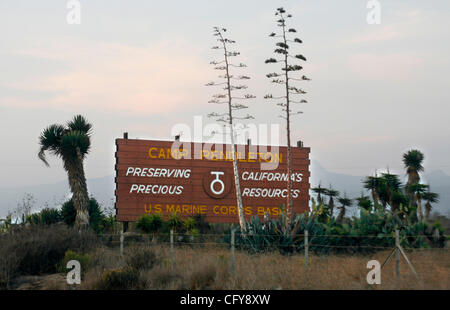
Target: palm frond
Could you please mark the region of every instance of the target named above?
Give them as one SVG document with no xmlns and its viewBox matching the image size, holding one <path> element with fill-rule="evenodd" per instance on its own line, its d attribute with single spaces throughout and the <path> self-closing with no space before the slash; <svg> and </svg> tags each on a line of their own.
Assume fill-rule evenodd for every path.
<svg viewBox="0 0 450 310">
<path fill-rule="evenodd" d="M 61 139 L 64 134 L 66 130 L 62 125 L 54 124 L 47 127 L 41 134 L 39 138 L 39 142 L 40 148 L 38 155 L 39 159 L 43 161 L 48 167 L 49 165 L 46 159 L 45 152 L 50 150 L 53 154 L 58 155 L 58 151 Z"/>
<path fill-rule="evenodd" d="M 422 163 L 424 159 L 424 154 L 418 150 L 413 149 L 404 154 L 403 155 L 403 161 L 405 168 L 407 168 L 408 172 L 413 171 L 419 172 L 424 170 Z"/>
<path fill-rule="evenodd" d="M 67 126 L 70 130 L 75 131 L 80 131 L 85 133 L 88 135 L 90 135 L 91 134 L 92 124 L 91 124 L 81 115 L 76 115 L 72 120 L 67 123 Z"/>
<path fill-rule="evenodd" d="M 85 132 L 79 131 L 69 131 L 62 137 L 61 142 L 61 153 L 64 157 L 69 158 L 77 156 L 77 148 L 83 157 L 89 152 L 90 148 L 90 137 Z"/>
</svg>

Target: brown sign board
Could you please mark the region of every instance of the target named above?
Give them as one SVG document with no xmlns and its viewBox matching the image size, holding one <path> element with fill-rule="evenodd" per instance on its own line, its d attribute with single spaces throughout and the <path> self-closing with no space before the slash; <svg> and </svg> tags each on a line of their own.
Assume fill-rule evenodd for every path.
<svg viewBox="0 0 450 310">
<path fill-rule="evenodd" d="M 164 216 L 175 213 L 184 218 L 203 214 L 207 222 L 238 223 L 238 216 L 234 178 L 231 145 L 180 142 L 152 140 L 116 139 L 116 211 L 117 219 L 124 222 L 135 221 L 144 214 L 160 213 Z M 244 212 L 247 219 L 256 216 L 263 217 L 266 212 L 273 218 L 279 216 L 281 206 L 286 205 L 287 183 L 287 147 L 278 147 L 247 145 L 237 145 L 236 154 L 238 165 Z M 301 213 L 308 209 L 310 184 L 309 159 L 310 148 L 302 147 L 292 147 L 293 213 Z"/>
</svg>

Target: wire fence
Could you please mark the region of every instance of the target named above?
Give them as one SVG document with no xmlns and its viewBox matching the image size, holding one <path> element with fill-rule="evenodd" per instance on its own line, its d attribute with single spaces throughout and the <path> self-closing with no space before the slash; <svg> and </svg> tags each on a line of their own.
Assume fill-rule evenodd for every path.
<svg viewBox="0 0 450 310">
<path fill-rule="evenodd" d="M 373 253 L 379 251 L 390 251 L 381 268 L 385 266 L 391 257 L 395 257 L 395 265 L 397 280 L 400 276 L 400 259 L 402 255 L 416 277 L 419 284 L 423 285 L 421 278 L 408 258 L 409 253 L 416 251 L 444 251 L 448 254 L 448 241 L 441 247 L 426 244 L 421 247 L 413 247 L 407 242 L 408 238 L 420 238 L 425 236 L 404 235 L 400 237 L 399 230 L 395 231 L 395 235 L 328 235 L 310 235 L 307 230 L 302 234 L 294 234 L 289 236 L 289 241 L 296 240 L 295 242 L 286 242 L 282 235 L 254 234 L 241 235 L 233 230 L 229 233 L 209 233 L 192 235 L 176 233 L 172 229 L 169 233 L 141 234 L 130 233 L 106 234 L 101 236 L 104 244 L 113 247 L 118 247 L 123 258 L 125 246 L 142 245 L 162 245 L 170 248 L 170 269 L 175 265 L 175 257 L 174 252 L 175 248 L 181 249 L 185 247 L 198 248 L 211 246 L 229 251 L 231 272 L 235 274 L 236 256 L 236 250 L 240 250 L 261 253 L 277 250 L 281 252 L 304 255 L 304 269 L 308 272 L 310 261 L 310 254 L 348 253 Z M 386 244 L 363 244 L 364 241 L 369 243 L 375 239 L 386 240 Z M 345 242 L 351 240 L 356 240 L 357 244 L 332 244 L 339 242 Z M 448 240 L 448 236 L 443 237 Z"/>
<path fill-rule="evenodd" d="M 406 250 L 417 250 L 421 251 L 432 250 L 439 250 L 448 251 L 450 247 L 446 246 L 434 246 L 426 243 L 422 246 L 413 247 L 408 245 L 412 242 L 405 242 L 408 238 L 413 240 L 420 238 L 427 240 L 426 236 L 410 235 L 402 235 L 396 242 L 396 236 L 386 235 L 326 235 L 320 234 L 308 235 L 307 233 L 299 234 L 291 234 L 287 237 L 279 234 L 249 234 L 245 235 L 236 232 L 226 233 L 203 233 L 193 235 L 171 231 L 171 233 L 139 234 L 137 233 L 113 234 L 104 234 L 100 236 L 102 243 L 108 246 L 126 246 L 132 244 L 159 244 L 179 246 L 219 246 L 232 247 L 231 239 L 234 238 L 234 247 L 238 249 L 244 249 L 246 244 L 259 241 L 263 243 L 267 246 L 267 250 L 285 247 L 293 247 L 297 249 L 304 249 L 306 242 L 310 248 L 359 249 L 387 250 L 393 248 L 397 241 Z M 387 243 L 383 245 L 373 245 L 372 242 Z M 356 244 L 338 244 L 354 241 Z M 443 236 L 447 241 L 450 236 Z M 293 241 L 288 244 L 288 240 Z"/>
</svg>

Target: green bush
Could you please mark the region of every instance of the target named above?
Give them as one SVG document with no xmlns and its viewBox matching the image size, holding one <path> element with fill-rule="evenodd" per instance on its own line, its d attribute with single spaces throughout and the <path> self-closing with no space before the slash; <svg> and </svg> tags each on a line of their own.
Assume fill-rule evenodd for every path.
<svg viewBox="0 0 450 310">
<path fill-rule="evenodd" d="M 252 253 L 259 253 L 269 251 L 278 251 L 285 254 L 304 251 L 304 232 L 308 229 L 309 237 L 309 249 L 317 254 L 338 253 L 370 253 L 395 247 L 395 229 L 400 231 L 401 245 L 406 248 L 415 248 L 428 247 L 429 242 L 438 247 L 444 246 L 445 238 L 441 234 L 439 239 L 433 238 L 433 228 L 429 227 L 424 223 L 410 222 L 404 222 L 390 213 L 378 209 L 372 212 L 362 209 L 359 218 L 354 218 L 342 224 L 336 223 L 333 218 L 323 219 L 321 212 L 313 212 L 294 216 L 288 229 L 284 229 L 286 213 L 282 212 L 280 217 L 263 224 L 258 217 L 253 217 L 246 225 L 247 235 L 243 236 L 239 228 L 236 233 L 236 246 Z M 230 243 L 230 234 L 226 235 L 225 242 Z M 313 208 L 318 211 L 322 208 Z"/>
<path fill-rule="evenodd" d="M 88 213 L 89 211 L 89 225 L 95 232 L 100 233 L 102 230 L 102 222 L 104 217 L 101 210 L 100 206 L 97 201 L 92 197 L 89 202 Z M 76 211 L 71 198 L 70 200 L 64 203 L 62 207 L 61 214 L 63 220 L 67 225 L 72 226 L 74 225 L 76 217 Z"/>
<path fill-rule="evenodd" d="M 178 228 L 179 229 L 183 227 L 183 222 L 180 218 L 180 216 L 176 213 L 172 213 L 168 218 L 166 222 L 166 224 L 169 229 L 173 229 L 175 233 L 176 232 Z"/>
<path fill-rule="evenodd" d="M 61 213 L 59 210 L 52 208 L 44 208 L 38 213 L 34 213 L 30 215 L 26 218 L 26 222 L 31 224 L 38 225 L 48 225 L 55 224 L 61 221 L 62 219 Z"/>
<path fill-rule="evenodd" d="M 42 224 L 48 225 L 55 224 L 61 221 L 62 219 L 61 215 L 59 210 L 51 208 L 45 208 L 40 212 L 41 220 Z"/>
<path fill-rule="evenodd" d="M 81 271 L 83 275 L 89 268 L 90 266 L 90 258 L 88 254 L 82 254 L 71 250 L 67 250 L 61 263 L 58 265 L 57 270 L 62 273 L 68 272 L 67 271 L 67 263 L 72 260 L 75 260 L 79 262 L 81 266 Z"/>
<path fill-rule="evenodd" d="M 196 222 L 194 218 L 190 217 L 188 219 L 187 217 L 183 223 L 183 224 L 185 231 L 189 233 L 190 232 L 195 229 L 196 229 Z M 198 229 L 197 230 L 198 232 Z"/>
<path fill-rule="evenodd" d="M 130 289 L 139 288 L 139 272 L 135 269 L 131 267 L 127 266 L 121 268 L 108 270 L 104 271 L 104 272 L 98 284 L 98 288 L 102 290 L 125 290 Z"/>
<path fill-rule="evenodd" d="M 144 232 L 145 233 L 154 233 L 158 232 L 161 227 L 162 227 L 163 223 L 162 215 L 158 213 L 154 213 L 154 214 L 145 215 L 139 218 L 138 219 L 136 223 L 136 228 Z"/>
</svg>

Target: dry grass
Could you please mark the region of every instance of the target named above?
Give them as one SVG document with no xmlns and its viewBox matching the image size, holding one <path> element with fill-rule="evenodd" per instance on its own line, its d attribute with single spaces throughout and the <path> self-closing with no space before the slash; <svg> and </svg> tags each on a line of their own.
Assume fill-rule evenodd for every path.
<svg viewBox="0 0 450 310">
<path fill-rule="evenodd" d="M 446 249 L 423 250 L 406 253 L 424 283 L 423 287 L 419 284 L 403 257 L 400 264 L 401 278 L 396 282 L 395 271 L 395 259 L 394 255 L 382 271 L 381 285 L 368 285 L 366 281 L 368 270 L 366 266 L 368 261 L 375 259 L 382 264 L 390 252 L 380 252 L 372 255 L 360 256 L 339 255 L 319 256 L 310 256 L 309 272 L 305 272 L 303 255 L 284 256 L 276 253 L 253 255 L 236 251 L 235 274 L 231 273 L 230 251 L 226 248 L 220 247 L 198 247 L 194 248 L 187 246 L 175 248 L 175 264 L 171 271 L 169 247 L 160 245 L 150 245 L 162 260 L 150 270 L 140 270 L 141 284 L 139 288 L 154 289 L 301 289 L 435 289 L 450 289 L 450 251 Z M 121 259 L 117 249 L 111 249 L 103 248 L 94 255 L 98 264 L 88 272 L 82 282 L 81 289 L 95 289 L 99 279 L 105 269 L 124 266 L 126 260 Z"/>
</svg>

